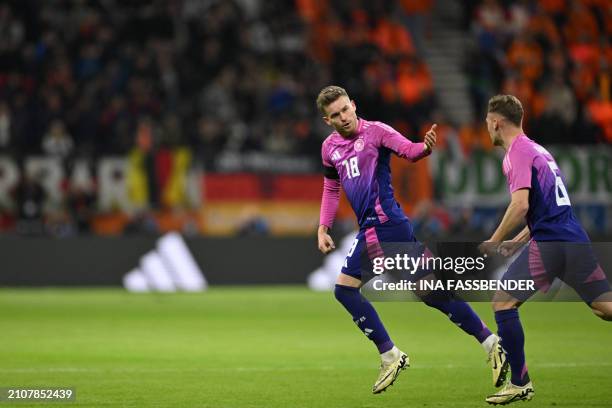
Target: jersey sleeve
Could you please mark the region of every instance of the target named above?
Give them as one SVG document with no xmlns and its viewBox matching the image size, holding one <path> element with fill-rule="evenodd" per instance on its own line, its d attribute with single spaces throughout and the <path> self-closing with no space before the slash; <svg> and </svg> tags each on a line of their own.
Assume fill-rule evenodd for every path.
<svg viewBox="0 0 612 408">
<path fill-rule="evenodd" d="M 527 149 L 515 149 L 509 153 L 508 158 L 509 163 L 507 175 L 510 194 L 520 189 L 527 188 L 531 188 L 532 170 L 532 165 L 534 158 L 534 154 Z"/>
<path fill-rule="evenodd" d="M 400 157 L 405 158 L 414 162 L 422 158 L 427 156 L 431 153 L 430 149 L 425 150 L 425 145 L 423 142 L 415 143 L 411 141 L 402 135 L 392 127 L 380 122 L 376 122 L 380 130 L 379 134 L 381 145 L 391 150 Z"/>
<path fill-rule="evenodd" d="M 324 178 L 323 181 L 323 191 L 321 203 L 319 225 L 324 225 L 331 229 L 339 206 L 340 198 L 340 184 L 339 180 L 335 180 Z"/>
<path fill-rule="evenodd" d="M 340 196 L 340 184 L 339 175 L 336 168 L 332 165 L 328 152 L 327 145 L 324 141 L 321 151 L 324 177 L 323 182 L 323 191 L 321 203 L 319 225 L 324 225 L 331 229 L 339 206 Z"/>
<path fill-rule="evenodd" d="M 323 166 L 326 167 L 333 166 L 332 162 L 331 161 L 329 149 L 328 141 L 327 139 L 322 143 L 321 150 L 321 155 Z"/>
<path fill-rule="evenodd" d="M 324 142 L 321 149 L 321 154 L 323 167 L 324 177 L 328 179 L 337 180 L 339 179 L 339 175 L 336 168 L 332 163 L 330 158 L 328 144 Z"/>
</svg>

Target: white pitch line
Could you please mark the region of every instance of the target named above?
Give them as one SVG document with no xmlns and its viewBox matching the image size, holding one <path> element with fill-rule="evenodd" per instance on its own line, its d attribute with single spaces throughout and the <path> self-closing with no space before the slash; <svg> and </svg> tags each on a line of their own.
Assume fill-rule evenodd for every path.
<svg viewBox="0 0 612 408">
<path fill-rule="evenodd" d="M 206 372 L 267 372 L 290 371 L 306 371 L 310 370 L 319 371 L 364 369 L 376 368 L 372 365 L 354 365 L 352 366 L 298 366 L 276 367 L 259 367 L 255 366 L 245 367 L 211 368 L 204 367 L 200 368 L 188 368 L 184 369 L 174 368 L 115 368 L 103 369 L 105 368 L 69 367 L 29 368 L 0 368 L 0 373 L 153 373 Z M 559 363 L 531 363 L 529 367 L 542 369 L 553 368 L 601 367 L 612 367 L 612 363 L 608 362 L 576 363 L 561 362 Z M 417 364 L 410 367 L 411 370 L 416 369 L 470 369 L 482 367 L 486 367 L 486 365 L 452 364 L 441 365 L 431 364 Z"/>
</svg>

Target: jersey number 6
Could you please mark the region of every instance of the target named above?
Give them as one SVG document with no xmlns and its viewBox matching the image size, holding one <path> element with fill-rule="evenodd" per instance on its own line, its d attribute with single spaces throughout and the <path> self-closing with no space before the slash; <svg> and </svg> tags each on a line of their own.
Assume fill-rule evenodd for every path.
<svg viewBox="0 0 612 408">
<path fill-rule="evenodd" d="M 570 206 L 571 204 L 567 190 L 564 184 L 562 179 L 557 172 L 559 169 L 557 165 L 554 161 L 548 161 L 547 163 L 555 177 L 555 184 L 556 202 L 558 206 Z"/>
</svg>

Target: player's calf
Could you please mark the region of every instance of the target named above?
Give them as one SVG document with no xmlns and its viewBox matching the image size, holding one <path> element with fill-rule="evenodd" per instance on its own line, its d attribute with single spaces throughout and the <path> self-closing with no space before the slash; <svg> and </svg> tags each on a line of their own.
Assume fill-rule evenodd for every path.
<svg viewBox="0 0 612 408">
<path fill-rule="evenodd" d="M 592 302 L 590 306 L 592 310 L 595 315 L 603 320 L 608 321 L 612 321 L 612 302 L 608 301 L 600 301 L 596 302 Z"/>
<path fill-rule="evenodd" d="M 517 308 L 522 304 L 522 302 L 503 291 L 498 291 L 494 294 L 491 305 L 494 312 L 495 312 Z"/>
<path fill-rule="evenodd" d="M 601 285 L 600 289 L 603 293 L 593 298 L 593 300 L 588 304 L 592 310 L 595 315 L 603 320 L 608 321 L 612 321 L 612 291 L 609 290 L 609 284 L 608 286 L 608 290 L 604 289 L 605 285 Z M 608 284 L 606 280 L 605 282 L 606 286 Z"/>
<path fill-rule="evenodd" d="M 334 293 L 336 298 L 351 315 L 353 320 L 365 336 L 374 343 L 381 354 L 392 349 L 394 345 L 389 336 L 381 320 L 376 311 L 369 301 L 363 297 L 358 288 L 336 284 Z"/>
</svg>

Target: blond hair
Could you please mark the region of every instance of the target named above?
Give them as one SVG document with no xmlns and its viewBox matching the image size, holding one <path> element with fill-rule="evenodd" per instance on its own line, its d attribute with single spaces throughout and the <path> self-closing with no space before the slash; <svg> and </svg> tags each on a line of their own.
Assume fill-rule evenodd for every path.
<svg viewBox="0 0 612 408">
<path fill-rule="evenodd" d="M 489 100 L 488 105 L 488 112 L 492 113 L 496 113 L 501 115 L 513 124 L 520 128 L 524 113 L 522 105 L 518 98 L 512 95 L 496 95 Z"/>
<path fill-rule="evenodd" d="M 322 89 L 319 94 L 316 101 L 318 109 L 322 113 L 326 115 L 325 108 L 342 96 L 348 97 L 348 94 L 346 90 L 339 86 L 331 85 Z"/>
</svg>

